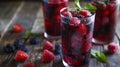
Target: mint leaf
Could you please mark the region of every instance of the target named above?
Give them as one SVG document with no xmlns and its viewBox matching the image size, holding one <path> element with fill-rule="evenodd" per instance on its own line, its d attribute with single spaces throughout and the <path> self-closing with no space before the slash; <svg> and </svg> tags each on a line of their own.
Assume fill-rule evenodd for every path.
<svg viewBox="0 0 120 67">
<path fill-rule="evenodd" d="M 99 52 L 97 54 L 96 52 L 97 58 L 97 60 L 101 62 L 106 63 L 107 61 L 107 59 L 105 55 L 103 54 L 105 53 Z"/>
<path fill-rule="evenodd" d="M 87 3 L 84 7 L 84 9 L 89 10 L 87 11 L 94 12 L 96 9 L 97 8 L 90 3 Z"/>
<path fill-rule="evenodd" d="M 74 0 L 75 6 L 78 8 L 76 9 L 80 11 L 82 8 L 80 5 L 79 1 L 81 0 Z"/>
<path fill-rule="evenodd" d="M 105 2 L 101 1 L 97 1 L 97 5 L 100 6 L 101 4 L 105 4 Z"/>
<path fill-rule="evenodd" d="M 95 58 L 100 62 L 105 63 L 107 62 L 107 58 L 104 53 L 100 52 L 96 50 L 91 49 L 93 50 L 91 50 L 91 55 Z"/>
<path fill-rule="evenodd" d="M 32 28 L 30 28 L 26 30 L 24 35 L 21 37 L 24 39 L 26 39 L 30 36 Z"/>
</svg>

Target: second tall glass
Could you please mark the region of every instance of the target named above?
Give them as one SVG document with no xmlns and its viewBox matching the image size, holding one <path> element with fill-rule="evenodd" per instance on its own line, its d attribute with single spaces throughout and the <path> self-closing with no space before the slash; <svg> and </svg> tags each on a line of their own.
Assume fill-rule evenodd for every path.
<svg viewBox="0 0 120 67">
<path fill-rule="evenodd" d="M 107 44 L 113 41 L 115 33 L 116 26 L 117 22 L 116 20 L 117 14 L 117 10 L 116 12 L 117 8 L 116 1 L 118 0 L 111 0 L 101 1 L 97 0 L 99 1 L 94 1 L 93 4 L 97 7 L 95 19 L 94 31 L 93 38 L 93 42 L 97 44 Z"/>
<path fill-rule="evenodd" d="M 46 38 L 51 38 L 49 39 L 53 38 L 51 39 L 58 38 L 59 38 L 61 33 L 60 32 L 60 22 L 61 24 L 60 17 L 60 9 L 67 6 L 68 4 L 68 0 L 42 0 L 43 11 L 44 19 L 45 32 L 44 35 Z"/>
</svg>

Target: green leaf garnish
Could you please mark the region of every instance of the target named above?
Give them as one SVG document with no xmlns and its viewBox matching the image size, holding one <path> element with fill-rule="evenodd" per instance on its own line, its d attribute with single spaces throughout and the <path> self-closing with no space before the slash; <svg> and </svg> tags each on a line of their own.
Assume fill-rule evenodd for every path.
<svg viewBox="0 0 120 67">
<path fill-rule="evenodd" d="M 26 30 L 24 35 L 21 37 L 24 39 L 26 39 L 30 36 L 32 28 L 30 28 Z"/>
<path fill-rule="evenodd" d="M 79 2 L 81 0 L 74 0 L 75 6 L 76 6 L 76 10 L 74 11 L 79 11 L 83 9 L 87 10 L 91 12 L 94 12 L 96 9 L 96 7 L 90 3 L 88 3 L 83 7 L 85 8 L 82 8 Z M 100 0 L 100 2 L 101 2 L 101 1 Z"/>
<path fill-rule="evenodd" d="M 79 12 L 82 8 L 80 5 L 79 0 L 74 0 L 75 5 L 78 11 L 79 9 Z"/>
<path fill-rule="evenodd" d="M 94 12 L 96 9 L 97 8 L 90 3 L 87 3 L 84 7 L 84 9 L 90 11 L 90 12 Z"/>
<path fill-rule="evenodd" d="M 101 1 L 97 1 L 97 4 L 98 6 L 102 4 L 105 4 L 105 2 Z"/>
<path fill-rule="evenodd" d="M 107 58 L 104 53 L 100 52 L 96 50 L 91 49 L 93 50 L 91 50 L 91 55 L 95 58 L 100 62 L 105 63 L 107 62 Z"/>
</svg>

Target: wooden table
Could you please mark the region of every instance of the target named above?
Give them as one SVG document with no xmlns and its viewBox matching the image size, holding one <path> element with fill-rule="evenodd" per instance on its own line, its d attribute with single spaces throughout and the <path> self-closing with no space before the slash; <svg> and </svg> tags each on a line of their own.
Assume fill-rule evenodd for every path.
<svg viewBox="0 0 120 67">
<path fill-rule="evenodd" d="M 28 53 L 30 57 L 29 59 L 22 63 L 18 62 L 15 61 L 14 58 L 15 53 L 11 54 L 4 54 L 2 51 L 3 45 L 4 47 L 7 43 L 11 43 L 16 39 L 20 38 L 28 28 L 32 28 L 32 32 L 36 32 L 41 34 L 37 35 L 37 36 L 41 38 L 42 42 L 41 45 L 46 40 L 43 36 L 43 34 L 42 32 L 44 31 L 43 18 L 41 6 L 41 2 L 37 1 L 33 2 L 27 1 L 28 2 L 22 1 L 16 2 L 12 1 L 14 2 L 0 2 L 0 67 L 22 67 L 21 64 L 22 66 L 25 62 L 30 61 L 34 62 L 36 67 L 64 67 L 60 59 L 57 61 L 53 61 L 49 63 L 44 63 L 40 61 L 41 55 L 42 54 L 40 45 L 29 45 L 28 41 L 26 41 L 25 46 L 26 44 L 29 49 Z M 108 61 L 107 63 L 103 63 L 99 62 L 92 58 L 91 58 L 89 67 L 120 67 L 120 51 L 119 51 L 113 55 L 107 55 Z M 23 27 L 24 28 L 23 32 L 19 33 L 11 33 L 10 30 L 11 30 L 14 23 L 20 23 Z M 104 51 L 107 50 L 107 45 L 94 45 L 94 43 L 92 48 L 100 51 Z M 120 23 L 117 24 L 117 31 L 116 29 L 117 38 L 115 35 L 115 39 L 114 41 L 119 43 L 120 39 L 119 40 L 120 32 Z M 59 42 L 60 44 L 60 40 L 52 40 L 53 45 L 54 44 Z M 69 2 L 69 6 L 74 7 L 74 6 L 73 2 Z M 57 59 L 62 57 L 60 57 L 60 56 L 56 56 Z"/>
</svg>

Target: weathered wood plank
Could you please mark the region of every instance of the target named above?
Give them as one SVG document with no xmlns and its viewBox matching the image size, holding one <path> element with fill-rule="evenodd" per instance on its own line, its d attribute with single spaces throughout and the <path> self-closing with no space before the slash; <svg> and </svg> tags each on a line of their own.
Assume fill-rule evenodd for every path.
<svg viewBox="0 0 120 67">
<path fill-rule="evenodd" d="M 15 13 L 21 2 L 0 2 L 0 35 L 2 33 L 11 19 Z"/>
</svg>

